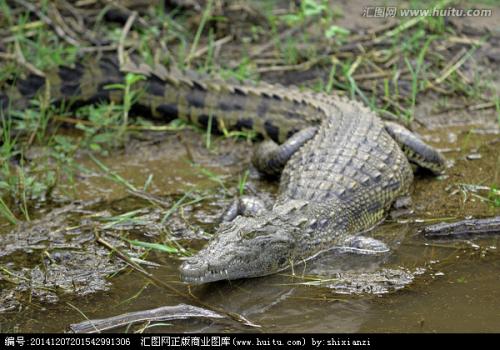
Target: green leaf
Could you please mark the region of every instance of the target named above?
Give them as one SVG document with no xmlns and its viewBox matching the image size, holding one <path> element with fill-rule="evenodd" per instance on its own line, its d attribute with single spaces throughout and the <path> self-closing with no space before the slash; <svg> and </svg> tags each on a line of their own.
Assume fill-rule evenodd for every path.
<svg viewBox="0 0 500 350">
<path fill-rule="evenodd" d="M 104 87 L 105 90 L 118 89 L 122 90 L 125 89 L 125 85 L 123 84 L 109 84 L 105 86 Z"/>
<path fill-rule="evenodd" d="M 294 14 L 288 14 L 283 16 L 283 20 L 289 25 L 291 25 L 295 24 L 301 20 L 302 19 L 300 15 Z"/>
<path fill-rule="evenodd" d="M 126 80 L 126 85 L 130 86 L 141 80 L 145 80 L 146 79 L 144 76 L 132 73 L 127 73 L 125 80 Z"/>
<path fill-rule="evenodd" d="M 126 240 L 132 245 L 137 246 L 145 248 L 152 249 L 168 253 L 179 253 L 179 251 L 177 248 L 162 244 L 158 243 L 153 243 L 135 240 Z"/>
<path fill-rule="evenodd" d="M 305 16 L 312 16 L 321 14 L 326 8 L 324 4 L 316 2 L 315 0 L 303 0 L 301 3 L 302 11 Z"/>
<path fill-rule="evenodd" d="M 99 144 L 93 143 L 89 145 L 90 149 L 93 151 L 97 152 L 101 150 L 101 148 Z"/>
<path fill-rule="evenodd" d="M 340 35 L 341 36 L 349 35 L 350 31 L 344 28 L 335 25 L 331 25 L 325 32 L 326 39 L 327 38 L 332 38 L 332 37 Z"/>
</svg>

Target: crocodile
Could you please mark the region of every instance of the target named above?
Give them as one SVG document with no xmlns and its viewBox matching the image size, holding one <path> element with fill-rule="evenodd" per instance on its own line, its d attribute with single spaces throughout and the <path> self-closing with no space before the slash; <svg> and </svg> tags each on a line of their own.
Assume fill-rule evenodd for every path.
<svg viewBox="0 0 500 350">
<path fill-rule="evenodd" d="M 141 90 L 136 103 L 140 111 L 165 120 L 180 118 L 216 132 L 224 130 L 253 130 L 267 139 L 257 147 L 253 161 L 258 170 L 271 176 L 280 176 L 279 192 L 275 202 L 269 210 L 256 198 L 240 198 L 204 248 L 181 264 L 180 273 L 182 281 L 194 284 L 223 280 L 263 276 L 275 273 L 336 247 L 359 253 L 387 252 L 387 247 L 383 242 L 361 235 L 382 221 L 395 200 L 408 195 L 413 178 L 412 164 L 439 173 L 444 169 L 445 161 L 442 155 L 404 127 L 381 119 L 373 112 L 359 103 L 341 97 L 273 84 L 222 80 L 216 77 L 158 67 L 149 67 L 131 62 L 120 66 L 114 58 L 104 57 L 80 62 L 72 67 L 58 67 L 41 77 L 32 74 L 0 91 L 0 109 L 10 106 L 21 108 L 38 95 L 49 96 L 54 102 L 73 101 L 86 103 L 104 100 L 121 101 L 124 92 L 115 85 L 124 82 L 126 72 L 139 72 L 146 77 L 135 86 Z"/>
</svg>

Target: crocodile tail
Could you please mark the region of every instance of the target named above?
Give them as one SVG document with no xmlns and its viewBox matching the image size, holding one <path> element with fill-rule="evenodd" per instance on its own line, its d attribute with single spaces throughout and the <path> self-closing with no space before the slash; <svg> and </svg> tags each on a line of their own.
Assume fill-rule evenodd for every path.
<svg viewBox="0 0 500 350">
<path fill-rule="evenodd" d="M 39 97 L 48 99 L 48 101 L 58 103 L 62 102 L 91 103 L 100 101 L 121 100 L 121 94 L 113 93 L 105 87 L 111 84 L 122 83 L 124 75 L 119 69 L 117 64 L 112 58 L 102 58 L 98 60 L 90 59 L 76 63 L 73 67 L 65 66 L 58 66 L 45 72 L 43 77 L 32 73 L 24 77 L 18 77 L 0 91 L 0 111 L 4 111 L 4 113 L 10 109 L 23 109 L 29 106 L 30 100 Z"/>
<path fill-rule="evenodd" d="M 15 84 L 6 86 L 3 90 L 0 90 L 0 112 L 6 113 L 7 109 L 25 109 L 29 104 L 29 100 L 35 97 L 40 89 L 45 83 L 45 78 L 39 76 L 34 74 L 30 74 L 24 79 L 18 79 Z"/>
<path fill-rule="evenodd" d="M 121 68 L 115 56 L 104 56 L 100 58 L 89 58 L 78 62 L 72 67 L 60 66 L 46 72 L 44 78 L 32 74 L 23 79 L 19 79 L 13 84 L 0 92 L 0 108 L 22 109 L 29 105 L 29 100 L 39 96 L 50 102 L 64 102 L 69 105 L 91 103 L 102 101 L 122 102 L 124 89 L 115 85 L 125 83 L 126 72 L 135 72 L 143 75 L 144 79 L 137 81 L 132 88 L 135 93 L 134 107 L 141 114 L 167 120 L 178 118 L 189 121 L 203 128 L 210 127 L 212 132 L 228 130 L 252 130 L 278 142 L 283 142 L 294 133 L 308 126 L 317 124 L 322 118 L 324 111 L 315 104 L 314 100 L 297 90 L 263 84 L 258 85 L 224 81 L 212 76 L 162 69 L 152 69 L 139 64 Z"/>
</svg>

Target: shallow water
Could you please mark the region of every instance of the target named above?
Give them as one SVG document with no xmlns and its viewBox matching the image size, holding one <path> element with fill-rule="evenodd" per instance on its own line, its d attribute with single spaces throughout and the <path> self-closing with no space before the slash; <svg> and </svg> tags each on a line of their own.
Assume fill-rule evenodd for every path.
<svg viewBox="0 0 500 350">
<path fill-rule="evenodd" d="M 458 220 L 467 216 L 484 217 L 500 214 L 500 210 L 482 199 L 488 196 L 487 191 L 469 192 L 458 184 L 492 185 L 500 183 L 500 142 L 498 133 L 484 135 L 472 132 L 470 127 L 455 127 L 425 133 L 426 140 L 439 147 L 451 149 L 445 156 L 454 163 L 440 179 L 417 174 L 412 193 L 414 213 L 397 219 L 389 219 L 370 234 L 390 244 L 392 252 L 381 256 L 359 256 L 331 251 L 294 270 L 262 278 L 216 283 L 193 288 L 193 293 L 203 301 L 241 314 L 263 327 L 259 331 L 268 332 L 492 332 L 500 330 L 500 267 L 499 236 L 467 237 L 455 240 L 429 240 L 420 236 L 418 230 L 422 225 L 447 220 Z M 173 239 L 198 249 L 215 227 L 215 222 L 237 186 L 238 177 L 248 166 L 250 147 L 244 142 L 215 139 L 211 151 L 204 147 L 204 135 L 184 130 L 182 137 L 188 145 L 180 146 L 176 135 L 165 135 L 163 142 L 128 148 L 123 154 L 101 159 L 109 167 L 139 188 L 153 174 L 151 193 L 159 195 L 171 205 L 185 192 L 194 188 L 207 194 L 207 199 L 180 209 L 165 223 Z M 108 286 L 101 291 L 83 296 L 58 293 L 58 302 L 50 303 L 26 296 L 29 292 L 18 292 L 16 305 L 0 315 L 0 331 L 56 332 L 68 329 L 69 324 L 86 320 L 76 309 L 91 319 L 108 317 L 124 313 L 186 302 L 162 288 L 152 285 L 136 271 L 123 270 L 118 274 L 107 277 Z M 88 159 L 82 158 L 81 163 L 96 172 L 82 177 L 75 187 L 79 199 L 97 199 L 98 203 L 91 207 L 90 212 L 100 213 L 107 211 L 114 215 L 141 208 L 156 221 L 160 210 L 129 194 L 123 187 L 106 180 Z M 150 328 L 150 332 L 231 331 L 256 331 L 230 321 L 216 322 L 191 319 L 171 322 L 165 326 Z M 164 253 L 152 252 L 145 258 L 162 266 L 147 269 L 157 277 L 181 290 L 177 270 L 181 260 Z M 364 289 L 363 279 L 375 276 L 377 272 L 388 270 L 409 277 L 382 284 L 371 291 Z M 146 226 L 123 227 L 118 232 L 128 232 L 134 239 L 157 240 L 164 233 Z M 17 253 L 14 268 L 39 265 L 38 257 L 52 247 Z M 251 174 L 248 187 L 272 197 L 277 185 Z M 360 278 L 360 293 L 345 294 L 339 273 Z M 188 162 L 186 147 L 198 164 L 218 175 L 227 189 Z M 14 287 L 3 278 L 0 282 L 4 292 Z M 467 160 L 468 154 L 481 154 L 481 159 Z M 14 256 L 3 256 L 0 264 L 6 264 Z M 3 223 L 1 229 L 6 236 L 11 228 Z M 60 187 L 56 195 L 69 192 Z"/>
</svg>

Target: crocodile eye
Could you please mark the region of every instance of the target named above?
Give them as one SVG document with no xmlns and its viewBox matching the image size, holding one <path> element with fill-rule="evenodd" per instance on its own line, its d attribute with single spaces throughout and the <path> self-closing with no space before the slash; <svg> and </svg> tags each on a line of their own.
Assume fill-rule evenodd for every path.
<svg viewBox="0 0 500 350">
<path fill-rule="evenodd" d="M 244 239 L 254 239 L 256 236 L 256 232 L 254 231 L 245 232 L 239 231 L 239 236 Z"/>
<path fill-rule="evenodd" d="M 304 219 L 300 220 L 298 224 L 299 228 L 303 229 L 304 228 L 307 226 L 308 222 L 309 221 L 305 218 L 302 218 Z"/>
</svg>

